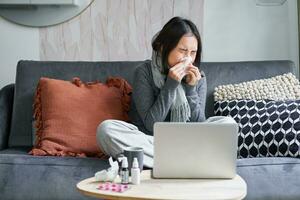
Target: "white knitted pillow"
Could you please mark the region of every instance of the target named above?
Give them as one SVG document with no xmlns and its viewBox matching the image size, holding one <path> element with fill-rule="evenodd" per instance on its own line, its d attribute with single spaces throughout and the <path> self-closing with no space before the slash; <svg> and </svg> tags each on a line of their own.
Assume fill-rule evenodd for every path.
<svg viewBox="0 0 300 200">
<path fill-rule="evenodd" d="M 299 80 L 291 73 L 285 74 L 266 79 L 255 80 L 253 81 L 244 82 L 237 84 L 221 85 L 215 88 L 214 97 L 214 101 L 224 101 L 238 99 L 254 99 L 261 100 L 259 99 L 282 100 L 291 100 L 300 99 L 300 87 Z"/>
</svg>

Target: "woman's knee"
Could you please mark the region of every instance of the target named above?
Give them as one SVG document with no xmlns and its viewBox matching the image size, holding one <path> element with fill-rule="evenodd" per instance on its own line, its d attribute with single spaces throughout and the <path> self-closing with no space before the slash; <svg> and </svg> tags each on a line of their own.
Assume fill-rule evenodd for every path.
<svg viewBox="0 0 300 200">
<path fill-rule="evenodd" d="M 112 123 L 113 120 L 105 120 L 99 124 L 97 128 L 97 137 L 98 141 L 100 138 L 101 140 L 107 138 L 105 137 L 109 136 L 110 131 L 109 131 L 111 127 Z"/>
<path fill-rule="evenodd" d="M 114 149 L 116 148 L 115 145 L 113 138 L 117 137 L 116 136 L 116 132 L 113 130 L 115 126 L 114 120 L 106 120 L 104 121 L 98 125 L 97 130 L 97 134 L 96 139 L 97 137 L 97 142 L 101 150 L 105 153 L 111 156 L 115 157 L 116 154 Z"/>
<path fill-rule="evenodd" d="M 112 127 L 112 121 L 114 120 L 106 120 L 104 121 L 98 125 L 97 129 L 97 133 L 96 136 L 97 142 L 101 149 L 105 151 L 105 152 L 109 151 L 107 149 L 107 147 L 111 142 L 111 135 L 112 131 L 110 131 Z"/>
</svg>

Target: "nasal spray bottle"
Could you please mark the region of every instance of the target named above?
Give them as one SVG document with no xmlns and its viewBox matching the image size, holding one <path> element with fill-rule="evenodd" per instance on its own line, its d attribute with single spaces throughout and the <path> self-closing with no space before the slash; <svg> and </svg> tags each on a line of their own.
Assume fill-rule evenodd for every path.
<svg viewBox="0 0 300 200">
<path fill-rule="evenodd" d="M 131 180 L 132 184 L 136 185 L 140 184 L 140 170 L 138 161 L 136 157 L 135 157 L 132 164 L 131 173 Z"/>
<path fill-rule="evenodd" d="M 120 173 L 121 179 L 121 184 L 128 184 L 129 182 L 129 177 L 128 162 L 127 157 L 123 157 L 122 160 L 122 168 Z"/>
</svg>

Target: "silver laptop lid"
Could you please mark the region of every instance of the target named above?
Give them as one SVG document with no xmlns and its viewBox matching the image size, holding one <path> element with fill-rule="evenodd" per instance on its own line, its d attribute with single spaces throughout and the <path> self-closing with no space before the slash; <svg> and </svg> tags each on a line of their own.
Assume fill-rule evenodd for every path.
<svg viewBox="0 0 300 200">
<path fill-rule="evenodd" d="M 220 124 L 212 123 L 187 123 L 165 122 L 159 122 L 154 124 L 154 157 L 153 176 L 156 178 L 233 178 L 236 174 L 237 142 L 238 125 L 235 123 L 224 123 Z"/>
</svg>

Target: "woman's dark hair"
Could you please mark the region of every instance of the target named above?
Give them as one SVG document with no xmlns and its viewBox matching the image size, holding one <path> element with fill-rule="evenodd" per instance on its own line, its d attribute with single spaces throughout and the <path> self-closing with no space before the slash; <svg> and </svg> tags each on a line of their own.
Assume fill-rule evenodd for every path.
<svg viewBox="0 0 300 200">
<path fill-rule="evenodd" d="M 169 69 L 168 66 L 168 57 L 170 53 L 177 45 L 182 36 L 186 34 L 191 34 L 196 37 L 196 38 L 198 42 L 198 47 L 195 60 L 194 65 L 198 67 L 200 66 L 201 58 L 202 47 L 201 38 L 199 33 L 195 24 L 189 20 L 179 17 L 174 17 L 168 21 L 163 27 L 162 29 L 154 39 L 152 43 L 152 47 L 154 51 L 160 52 L 163 68 L 163 73 L 167 73 Z"/>
</svg>

